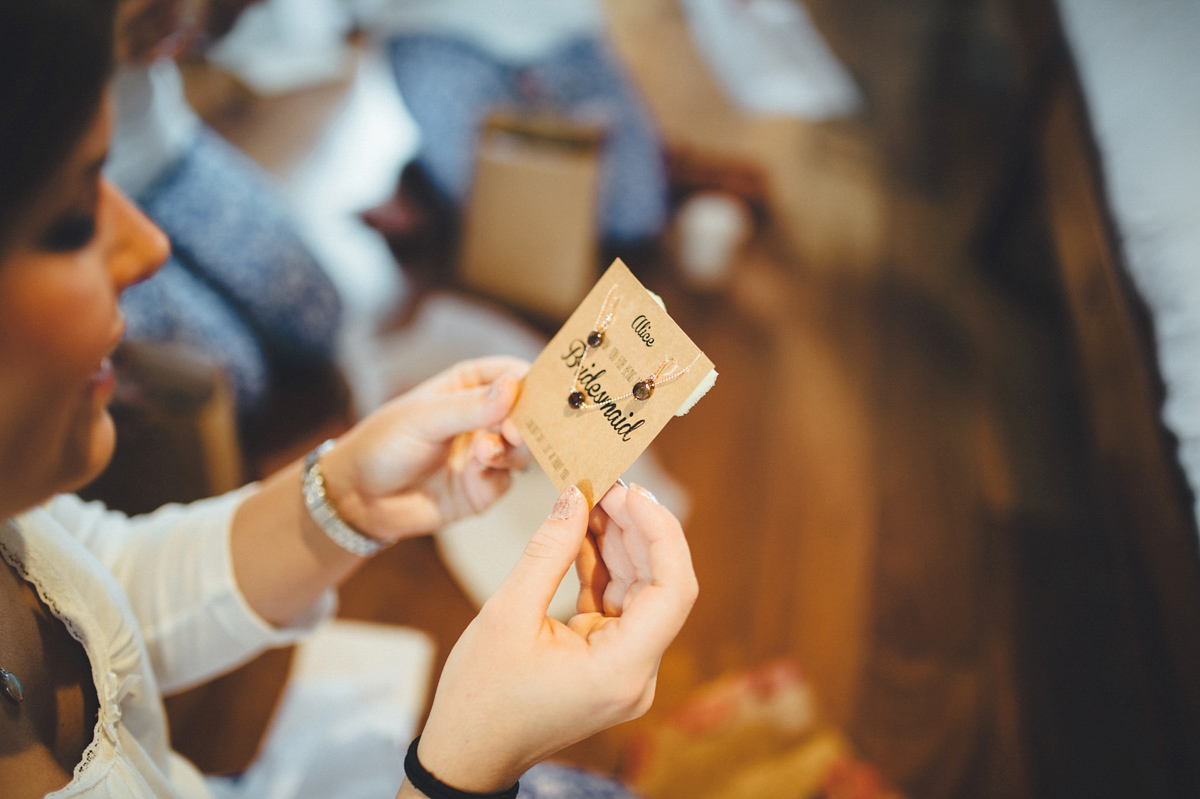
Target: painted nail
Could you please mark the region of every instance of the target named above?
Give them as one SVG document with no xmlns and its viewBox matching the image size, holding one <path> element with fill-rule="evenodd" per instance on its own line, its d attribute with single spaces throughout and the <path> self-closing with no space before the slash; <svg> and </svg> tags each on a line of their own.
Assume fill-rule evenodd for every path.
<svg viewBox="0 0 1200 799">
<path fill-rule="evenodd" d="M 635 483 L 631 485 L 631 489 L 639 493 L 657 504 L 660 504 L 654 494 L 645 488 Z"/>
<path fill-rule="evenodd" d="M 572 518 L 586 507 L 586 502 L 581 492 L 576 486 L 572 485 L 567 488 L 560 496 L 556 502 L 549 517 L 553 520 L 564 520 Z"/>
</svg>

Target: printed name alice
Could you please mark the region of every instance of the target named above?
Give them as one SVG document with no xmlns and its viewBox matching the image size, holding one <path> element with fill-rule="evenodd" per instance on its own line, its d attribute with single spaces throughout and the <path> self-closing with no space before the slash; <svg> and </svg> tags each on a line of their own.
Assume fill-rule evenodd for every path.
<svg viewBox="0 0 1200 799">
<path fill-rule="evenodd" d="M 631 324 L 631 327 L 647 347 L 652 347 L 655 340 L 651 335 L 651 324 L 647 317 L 643 314 L 636 317 Z"/>
</svg>

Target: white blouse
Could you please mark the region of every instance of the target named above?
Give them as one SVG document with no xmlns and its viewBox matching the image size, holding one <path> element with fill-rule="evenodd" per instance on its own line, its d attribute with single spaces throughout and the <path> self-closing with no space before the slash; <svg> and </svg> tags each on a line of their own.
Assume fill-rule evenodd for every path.
<svg viewBox="0 0 1200 799">
<path fill-rule="evenodd" d="M 235 583 L 229 544 L 230 520 L 246 489 L 187 506 L 173 505 L 146 516 L 131 518 L 66 494 L 0 526 L 0 553 L 37 591 L 40 597 L 82 645 L 89 658 L 100 707 L 93 737 L 67 786 L 49 798 L 82 797 L 89 799 L 209 799 L 212 795 L 196 768 L 171 750 L 161 693 L 182 690 L 233 668 L 268 647 L 290 643 L 332 612 L 334 601 L 331 591 L 291 628 L 280 630 L 263 621 L 248 605 Z"/>
</svg>

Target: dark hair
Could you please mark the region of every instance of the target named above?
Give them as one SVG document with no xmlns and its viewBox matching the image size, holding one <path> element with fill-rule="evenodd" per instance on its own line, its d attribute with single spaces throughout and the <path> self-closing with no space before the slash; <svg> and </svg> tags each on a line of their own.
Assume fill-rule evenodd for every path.
<svg viewBox="0 0 1200 799">
<path fill-rule="evenodd" d="M 5 250 L 23 208 L 73 148 L 97 113 L 112 67 L 115 0 L 0 0 L 0 254 Z"/>
</svg>

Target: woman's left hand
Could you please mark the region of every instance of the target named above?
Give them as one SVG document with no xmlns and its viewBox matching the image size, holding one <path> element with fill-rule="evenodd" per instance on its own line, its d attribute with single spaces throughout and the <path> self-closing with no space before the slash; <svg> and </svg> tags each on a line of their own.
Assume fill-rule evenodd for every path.
<svg viewBox="0 0 1200 799">
<path fill-rule="evenodd" d="M 455 645 L 445 664 L 419 745 L 418 760 L 436 777 L 460 790 L 485 793 L 505 789 L 534 763 L 600 730 L 644 714 L 653 700 L 661 656 L 683 625 L 697 596 L 698 588 L 687 542 L 678 520 L 643 489 L 614 485 L 589 515 L 586 501 L 575 486 L 564 491 L 550 516 L 534 534 L 509 576 L 487 601 Z M 576 614 L 565 625 L 546 616 L 550 601 L 574 561 L 581 585 Z M 400 798 L 419 795 L 409 784 L 399 794 Z"/>
<path fill-rule="evenodd" d="M 435 530 L 459 518 L 484 511 L 506 491 L 511 481 L 510 469 L 526 467 L 531 456 L 513 422 L 508 419 L 529 364 L 515 357 L 497 356 L 462 362 L 383 406 L 343 436 L 321 460 L 328 496 L 344 520 L 373 538 L 390 542 Z"/>
</svg>

